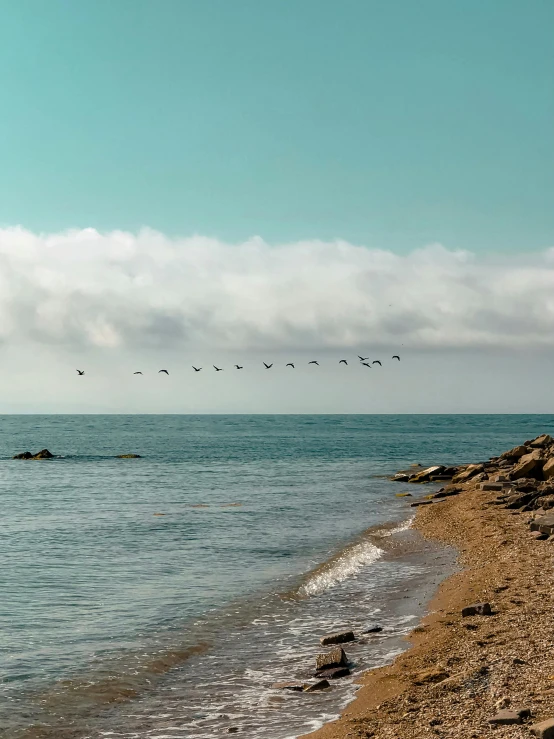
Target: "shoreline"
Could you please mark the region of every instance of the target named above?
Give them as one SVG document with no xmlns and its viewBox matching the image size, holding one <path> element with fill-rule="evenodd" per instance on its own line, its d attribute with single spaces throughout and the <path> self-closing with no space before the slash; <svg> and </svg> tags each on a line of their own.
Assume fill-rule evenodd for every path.
<svg viewBox="0 0 554 739">
<path fill-rule="evenodd" d="M 502 504 L 506 491 L 483 489 L 483 473 L 459 485 L 460 493 L 431 504 L 417 507 L 413 527 L 428 540 L 455 547 L 461 569 L 447 577 L 438 587 L 427 608 L 427 614 L 407 638 L 411 645 L 388 666 L 366 671 L 358 680 L 360 688 L 339 718 L 300 739 L 385 739 L 431 737 L 482 737 L 494 734 L 498 739 L 531 737 L 530 725 L 554 717 L 554 666 L 549 655 L 554 639 L 554 576 L 552 569 L 554 558 L 554 539 L 540 540 L 529 529 L 529 520 L 545 511 L 533 511 L 525 503 L 518 508 L 507 508 Z M 513 725 L 494 725 L 488 722 L 504 709 L 515 711 L 521 708 L 530 712 L 531 717 Z M 461 609 L 476 602 L 489 602 L 492 607 L 493 615 L 462 617 Z M 537 467 L 534 478 L 525 478 L 529 488 L 542 486 L 546 495 L 548 487 Z"/>
</svg>

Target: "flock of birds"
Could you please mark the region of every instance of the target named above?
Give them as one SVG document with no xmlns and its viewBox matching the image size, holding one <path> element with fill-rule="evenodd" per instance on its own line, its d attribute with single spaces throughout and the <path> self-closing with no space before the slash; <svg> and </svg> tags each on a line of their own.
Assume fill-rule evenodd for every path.
<svg viewBox="0 0 554 739">
<path fill-rule="evenodd" d="M 369 357 L 358 356 L 359 360 L 359 364 L 369 368 L 376 364 L 382 367 L 382 362 L 379 360 L 373 360 L 370 364 Z M 273 363 L 269 364 L 265 362 L 261 362 L 267 370 L 271 369 L 274 366 Z M 313 365 L 320 366 L 318 360 L 312 360 L 307 363 Z M 290 361 L 285 366 L 294 369 L 296 365 Z M 215 371 L 218 372 L 223 371 L 224 368 L 220 368 L 215 365 L 212 365 Z M 204 368 L 200 367 L 192 366 L 192 368 L 195 372 L 199 372 Z M 77 369 L 76 371 L 79 376 L 83 376 L 86 371 Z M 169 371 L 166 369 L 161 369 L 157 372 L 169 375 Z M 344 359 L 339 360 L 339 364 L 348 365 L 348 361 Z M 241 370 L 245 367 L 237 364 L 233 366 L 237 370 Z M 400 355 L 393 355 L 392 358 L 400 362 Z M 133 375 L 143 375 L 143 371 L 134 371 Z"/>
</svg>

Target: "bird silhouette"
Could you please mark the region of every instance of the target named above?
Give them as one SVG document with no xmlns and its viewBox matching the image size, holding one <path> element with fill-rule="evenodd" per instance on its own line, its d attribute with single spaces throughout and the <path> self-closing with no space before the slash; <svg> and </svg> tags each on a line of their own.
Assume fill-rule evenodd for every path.
<svg viewBox="0 0 554 739">
<path fill-rule="evenodd" d="M 164 373 L 168 375 L 169 375 L 169 373 L 166 369 L 162 369 L 157 373 Z"/>
<path fill-rule="evenodd" d="M 85 374 L 85 371 L 81 370 L 77 370 L 79 369 L 76 370 L 79 376 L 81 376 Z"/>
<path fill-rule="evenodd" d="M 318 361 L 314 360 L 313 360 L 308 363 L 309 364 L 313 364 L 319 366 L 319 365 Z"/>
<path fill-rule="evenodd" d="M 341 363 L 345 363 L 343 364 L 348 365 L 348 362 L 344 359 L 342 359 L 339 361 L 339 365 Z"/>
<path fill-rule="evenodd" d="M 394 359 L 398 359 L 396 360 L 400 361 L 400 357 L 397 355 L 393 355 L 392 358 Z"/>
<path fill-rule="evenodd" d="M 140 371 L 137 371 L 132 374 L 136 375 L 140 375 L 144 374 Z"/>
<path fill-rule="evenodd" d="M 193 370 L 196 372 L 198 372 L 202 370 L 202 368 L 197 368 L 194 366 L 192 366 Z"/>
<path fill-rule="evenodd" d="M 273 364 L 273 363 L 268 365 L 264 361 L 263 363 L 266 369 L 268 369 L 272 368 Z"/>
<path fill-rule="evenodd" d="M 239 370 L 243 369 L 243 366 L 235 365 L 235 367 L 238 371 Z"/>
<path fill-rule="evenodd" d="M 213 366 L 216 372 L 223 371 L 223 368 L 219 368 L 214 365 Z"/>
<path fill-rule="evenodd" d="M 369 363 L 365 362 L 361 362 L 361 364 L 367 367 L 371 368 L 371 365 Z"/>
<path fill-rule="evenodd" d="M 365 358 L 359 355 L 358 356 L 361 362 L 364 362 L 368 360 L 369 358 L 370 357 Z"/>
<path fill-rule="evenodd" d="M 379 364 L 381 367 L 382 365 L 381 361 L 377 360 L 375 360 L 371 363 L 374 364 Z"/>
<path fill-rule="evenodd" d="M 295 365 L 292 363 L 288 363 L 287 362 L 286 367 L 290 367 L 295 368 Z"/>
</svg>

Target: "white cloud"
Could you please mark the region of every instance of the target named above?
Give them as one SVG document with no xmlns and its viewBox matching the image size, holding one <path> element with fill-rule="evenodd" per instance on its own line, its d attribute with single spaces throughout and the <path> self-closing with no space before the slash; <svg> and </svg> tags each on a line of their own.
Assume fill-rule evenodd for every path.
<svg viewBox="0 0 554 739">
<path fill-rule="evenodd" d="M 222 348 L 340 348 L 369 346 L 452 347 L 554 346 L 554 249 L 531 257 L 480 258 L 468 252 L 452 251 L 433 244 L 404 256 L 345 243 L 312 241 L 272 246 L 257 238 L 236 245 L 198 236 L 176 240 L 146 229 L 137 235 L 116 231 L 103 235 L 92 229 L 39 236 L 19 227 L 0 230 L 0 340 L 97 347 L 216 346 Z"/>
</svg>

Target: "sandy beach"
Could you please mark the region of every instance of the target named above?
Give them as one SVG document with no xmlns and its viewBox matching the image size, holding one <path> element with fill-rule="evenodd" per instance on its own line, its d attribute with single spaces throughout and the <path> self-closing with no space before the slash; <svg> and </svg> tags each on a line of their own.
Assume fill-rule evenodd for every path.
<svg viewBox="0 0 554 739">
<path fill-rule="evenodd" d="M 554 665 L 551 654 L 554 637 L 554 605 L 553 572 L 554 536 L 539 540 L 529 524 L 545 515 L 549 504 L 548 460 L 553 456 L 554 447 L 548 437 L 542 448 L 519 448 L 520 457 L 495 458 L 469 481 L 461 483 L 457 494 L 418 508 L 413 526 L 427 538 L 457 547 L 460 570 L 443 582 L 429 607 L 429 614 L 410 635 L 411 648 L 396 659 L 392 665 L 365 673 L 355 700 L 345 710 L 340 719 L 308 735 L 311 739 L 457 737 L 476 739 L 493 735 L 499 739 L 538 736 L 546 738 L 554 735 L 533 727 L 554 716 Z M 478 602 L 490 603 L 492 615 L 462 617 L 462 608 Z M 496 470 L 506 478 L 502 491 L 482 489 L 501 485 L 490 483 Z M 498 724 L 490 721 L 511 717 L 522 723 Z M 526 465 L 524 455 L 536 457 Z M 419 487 L 409 491 L 419 495 Z"/>
</svg>

